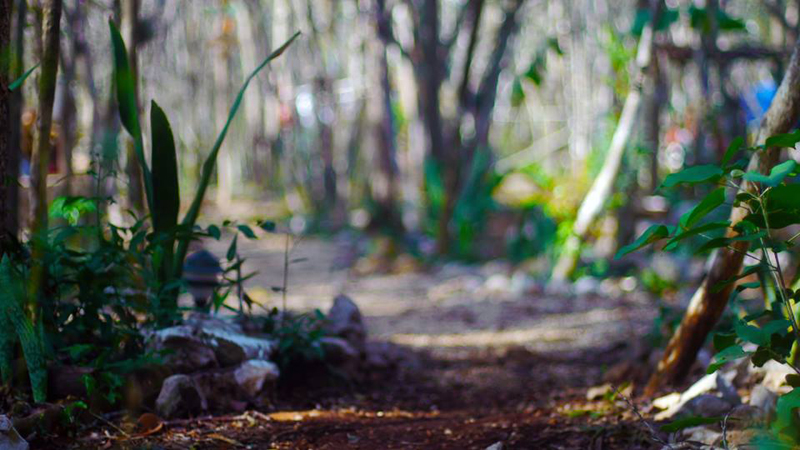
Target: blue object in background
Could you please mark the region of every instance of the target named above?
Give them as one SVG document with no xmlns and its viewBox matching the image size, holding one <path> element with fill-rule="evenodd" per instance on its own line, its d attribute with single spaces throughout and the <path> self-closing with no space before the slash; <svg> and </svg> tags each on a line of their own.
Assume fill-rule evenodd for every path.
<svg viewBox="0 0 800 450">
<path fill-rule="evenodd" d="M 746 114 L 747 126 L 758 126 L 771 103 L 777 91 L 777 86 L 773 80 L 764 80 L 745 90 L 740 96 L 740 102 Z"/>
</svg>

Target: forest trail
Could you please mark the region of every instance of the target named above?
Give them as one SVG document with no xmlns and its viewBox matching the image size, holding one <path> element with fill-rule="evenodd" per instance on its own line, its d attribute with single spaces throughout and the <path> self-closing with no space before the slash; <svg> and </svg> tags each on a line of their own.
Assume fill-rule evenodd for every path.
<svg viewBox="0 0 800 450">
<path fill-rule="evenodd" d="M 228 448 L 232 445 L 242 448 L 483 449 L 501 441 L 503 448 L 560 449 L 651 448 L 647 435 L 637 424 L 633 412 L 610 401 L 586 401 L 587 389 L 602 383 L 603 370 L 625 358 L 636 341 L 642 339 L 652 322 L 653 312 L 646 299 L 632 295 L 610 298 L 597 295 L 563 296 L 531 292 L 516 294 L 507 264 L 496 263 L 473 266 L 450 264 L 432 270 L 390 274 L 375 273 L 356 276 L 349 267 L 354 260 L 354 243 L 342 237 L 331 240 L 302 240 L 290 257 L 298 262 L 291 266 L 287 302 L 290 310 L 328 309 L 334 294 L 346 293 L 360 306 L 368 328 L 370 341 L 392 343 L 402 357 L 398 366 L 370 374 L 358 384 L 332 386 L 327 382 L 279 393 L 275 412 L 255 413 L 172 424 L 168 432 L 151 438 L 150 443 L 165 448 Z M 277 236 L 251 242 L 247 248 L 239 248 L 248 269 L 260 272 L 248 282 L 248 292 L 267 303 L 266 307 L 280 306 L 280 295 L 266 292 L 282 283 L 284 240 Z M 225 242 L 210 244 L 211 251 L 224 255 Z"/>
</svg>

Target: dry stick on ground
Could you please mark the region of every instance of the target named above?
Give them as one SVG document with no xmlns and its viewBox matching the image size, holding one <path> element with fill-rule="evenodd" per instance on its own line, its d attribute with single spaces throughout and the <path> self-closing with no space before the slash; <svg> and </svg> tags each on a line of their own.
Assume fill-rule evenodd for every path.
<svg viewBox="0 0 800 450">
<path fill-rule="evenodd" d="M 652 25 L 655 21 L 651 20 L 643 31 L 639 42 L 636 59 L 636 72 L 632 78 L 633 84 L 627 96 L 619 122 L 613 136 L 604 164 L 579 208 L 577 217 L 570 236 L 565 243 L 564 249 L 553 271 L 552 277 L 553 281 L 564 281 L 572 274 L 576 267 L 580 252 L 581 244 L 588 232 L 590 227 L 602 210 L 611 192 L 619 171 L 623 155 L 633 128 L 642 97 L 642 90 L 652 56 L 653 49 L 654 31 Z M 661 6 L 661 0 L 653 0 L 654 4 L 652 8 L 655 12 L 652 16 L 658 18 Z"/>
<path fill-rule="evenodd" d="M 671 339 L 655 372 L 651 377 L 645 390 L 645 395 L 653 395 L 662 386 L 679 382 L 686 376 L 707 336 L 719 319 L 726 306 L 734 284 L 729 284 L 721 290 L 713 291 L 714 286 L 738 274 L 742 266 L 744 256 L 748 249 L 749 242 L 742 241 L 733 243 L 731 247 L 720 249 L 712 255 L 710 269 L 700 286 L 692 298 L 681 324 Z M 769 136 L 789 132 L 800 118 L 800 40 L 795 46 L 785 76 L 761 124 L 756 143 L 763 144 Z M 768 173 L 778 161 L 780 154 L 780 148 L 771 148 L 753 153 L 747 170 Z M 749 212 L 744 205 L 732 209 L 730 215 L 731 228 L 742 220 Z M 744 181 L 739 191 L 753 193 L 757 193 L 757 185 Z"/>
</svg>

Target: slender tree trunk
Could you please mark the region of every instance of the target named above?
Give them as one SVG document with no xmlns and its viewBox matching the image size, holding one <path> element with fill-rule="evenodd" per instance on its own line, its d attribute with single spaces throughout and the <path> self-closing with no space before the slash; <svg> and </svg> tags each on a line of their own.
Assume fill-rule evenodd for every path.
<svg viewBox="0 0 800 450">
<path fill-rule="evenodd" d="M 139 0 L 126 0 L 123 4 L 123 30 L 129 54 L 130 65 L 134 80 L 134 87 L 137 91 L 137 110 L 139 109 L 138 92 L 138 69 L 139 23 Z M 144 194 L 141 167 L 136 154 L 133 139 L 126 138 L 126 164 L 125 171 L 129 182 L 128 191 L 128 207 L 140 213 L 144 213 Z"/>
<path fill-rule="evenodd" d="M 646 74 L 646 70 L 650 63 L 653 47 L 654 31 L 651 20 L 643 31 L 639 43 L 636 60 L 636 72 L 632 78 L 633 84 L 626 99 L 619 122 L 612 138 L 603 166 L 579 208 L 577 217 L 570 236 L 566 242 L 552 274 L 552 280 L 561 282 L 565 281 L 575 270 L 580 253 L 580 247 L 591 226 L 604 207 L 611 193 L 621 165 L 623 155 L 636 120 L 642 96 L 641 92 Z M 661 0 L 654 0 L 656 14 L 652 15 L 657 21 Z"/>
<path fill-rule="evenodd" d="M 43 54 L 39 82 L 39 120 L 37 130 L 38 141 L 32 156 L 32 178 L 33 198 L 31 203 L 33 216 L 33 233 L 40 237 L 47 229 L 48 224 L 47 217 L 48 200 L 47 195 L 47 178 L 50 161 L 51 145 L 50 139 L 55 92 L 59 59 L 60 43 L 59 38 L 62 4 L 61 0 L 45 0 L 43 7 Z"/>
<path fill-rule="evenodd" d="M 0 0 L 0 218 L 0 254 L 6 253 L 16 232 L 10 219 L 15 211 L 10 209 L 11 197 L 10 186 L 17 181 L 12 179 L 14 171 L 10 166 L 10 155 L 13 149 L 9 141 L 12 124 L 9 120 L 10 114 L 11 96 L 8 87 L 10 80 L 10 60 L 8 51 L 11 46 L 11 0 Z"/>
<path fill-rule="evenodd" d="M 18 180 L 22 153 L 21 130 L 21 121 L 24 102 L 23 89 L 19 88 L 11 93 L 11 102 L 9 118 L 10 130 L 8 147 L 9 151 L 7 163 L 7 174 L 12 182 L 6 185 L 7 207 L 10 212 L 6 217 L 8 230 L 11 236 L 18 237 L 20 225 L 20 193 L 18 185 Z M 26 0 L 16 0 L 16 15 L 14 31 L 14 46 L 13 63 L 11 73 L 11 79 L 16 79 L 22 76 L 24 71 L 23 63 L 24 49 L 24 34 L 28 9 Z"/>
<path fill-rule="evenodd" d="M 217 46 L 218 56 L 213 63 L 213 77 L 215 89 L 214 96 L 214 122 L 217 130 L 221 130 L 227 120 L 229 96 L 229 88 L 230 40 L 234 20 L 223 13 L 220 17 L 220 32 Z M 232 152 L 234 147 L 229 145 L 226 149 L 219 154 L 217 165 L 217 183 L 216 202 L 220 207 L 229 203 L 232 197 L 234 170 L 234 162 Z"/>
<path fill-rule="evenodd" d="M 714 292 L 713 286 L 738 274 L 741 269 L 744 257 L 748 248 L 748 241 L 735 242 L 732 247 L 720 249 L 711 256 L 710 268 L 701 285 L 695 293 L 680 325 L 671 339 L 655 372 L 651 377 L 645 390 L 645 395 L 653 395 L 663 386 L 680 382 L 686 376 L 706 338 L 717 322 L 724 311 L 734 285 L 730 284 L 720 291 Z M 772 135 L 789 132 L 800 118 L 800 41 L 795 46 L 783 80 L 761 124 L 756 143 L 761 144 Z M 768 173 L 778 161 L 780 154 L 780 148 L 772 148 L 762 151 L 754 152 L 750 160 L 747 170 Z M 743 205 L 732 209 L 730 215 L 730 221 L 733 227 L 749 213 Z M 741 191 L 755 193 L 758 186 L 749 182 L 743 182 Z"/>
</svg>

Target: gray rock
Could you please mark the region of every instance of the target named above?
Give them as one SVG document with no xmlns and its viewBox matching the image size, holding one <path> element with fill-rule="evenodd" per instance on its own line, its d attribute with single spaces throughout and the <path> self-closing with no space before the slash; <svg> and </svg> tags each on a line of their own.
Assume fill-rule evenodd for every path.
<svg viewBox="0 0 800 450">
<path fill-rule="evenodd" d="M 235 366 L 249 359 L 269 359 L 277 348 L 275 340 L 244 335 L 239 325 L 201 314 L 194 314 L 187 320 L 186 324 L 167 328 L 151 333 L 150 345 L 155 350 L 171 350 L 175 356 L 166 360 L 174 370 L 187 373 L 210 368 Z"/>
<path fill-rule="evenodd" d="M 688 416 L 692 415 L 704 417 L 724 416 L 735 406 L 722 398 L 709 394 L 704 394 L 693 398 L 686 403 L 678 414 L 680 416 L 684 415 Z"/>
<path fill-rule="evenodd" d="M 360 356 L 359 352 L 352 347 L 347 340 L 337 337 L 326 336 L 326 337 L 321 338 L 319 342 L 325 356 L 325 360 L 333 364 L 338 364 L 356 362 L 359 360 Z"/>
<path fill-rule="evenodd" d="M 261 391 L 265 384 L 274 382 L 279 378 L 280 372 L 276 364 L 272 362 L 264 360 L 248 360 L 240 365 L 234 372 L 234 378 L 237 384 L 245 393 L 251 397 L 256 397 Z"/>
<path fill-rule="evenodd" d="M 21 437 L 13 426 L 12 422 L 6 415 L 0 415 L 0 450 L 29 450 L 29 444 Z"/>
<path fill-rule="evenodd" d="M 777 394 L 762 384 L 754 386 L 751 392 L 749 404 L 762 410 L 767 416 L 771 416 L 775 411 L 778 398 L 778 394 Z"/>
<path fill-rule="evenodd" d="M 344 295 L 339 295 L 334 300 L 333 305 L 329 311 L 327 316 L 326 331 L 331 335 L 345 339 L 354 349 L 360 353 L 364 351 L 367 333 L 363 320 L 362 315 L 357 305 L 348 297 Z"/>
<path fill-rule="evenodd" d="M 675 403 L 666 410 L 659 413 L 655 416 L 655 420 L 666 420 L 677 416 L 690 415 L 696 406 L 695 404 L 689 404 L 699 397 L 705 398 L 698 401 L 701 408 L 708 406 L 717 405 L 721 406 L 723 403 L 728 406 L 726 412 L 742 401 L 736 391 L 727 378 L 718 371 L 705 376 L 699 380 L 687 390 L 681 394 L 680 400 Z M 708 394 L 711 392 L 717 392 L 720 396 Z M 707 400 L 708 396 L 718 400 Z"/>
<path fill-rule="evenodd" d="M 738 405 L 729 412 L 727 416 L 727 429 L 743 429 L 761 425 L 766 420 L 766 414 L 761 408 L 750 405 Z"/>
<path fill-rule="evenodd" d="M 574 284 L 575 295 L 579 296 L 590 295 L 594 295 L 599 293 L 601 283 L 597 278 L 585 276 L 576 281 Z"/>
<path fill-rule="evenodd" d="M 163 418 L 170 418 L 182 415 L 190 415 L 199 412 L 202 408 L 202 397 L 192 379 L 186 375 L 179 374 L 168 377 L 164 382 L 159 395 L 156 401 L 156 412 Z"/>
<path fill-rule="evenodd" d="M 499 441 L 487 447 L 486 448 L 485 450 L 502 450 L 505 448 L 503 442 L 501 441 Z"/>
<path fill-rule="evenodd" d="M 707 426 L 699 426 L 687 428 L 681 431 L 681 434 L 686 441 L 702 443 L 708 446 L 714 446 L 716 443 L 721 441 L 722 433 Z M 691 448 L 699 448 L 697 447 L 688 447 Z M 701 448 L 707 448 L 706 446 Z"/>
</svg>

